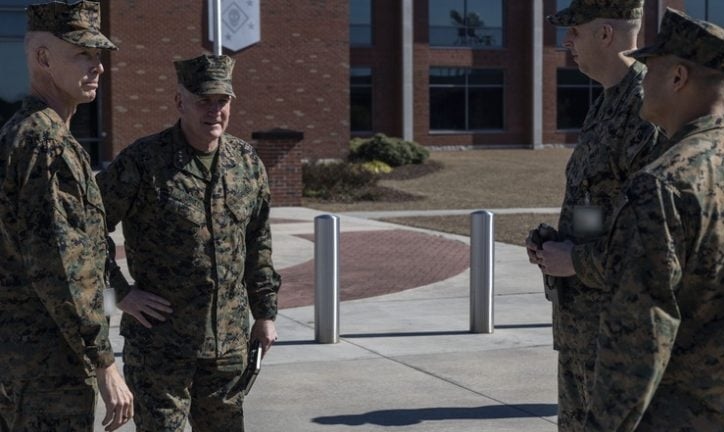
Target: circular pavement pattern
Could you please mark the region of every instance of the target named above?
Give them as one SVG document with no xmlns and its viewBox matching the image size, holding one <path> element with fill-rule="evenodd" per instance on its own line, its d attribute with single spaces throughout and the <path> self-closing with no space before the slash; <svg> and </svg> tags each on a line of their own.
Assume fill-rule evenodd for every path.
<svg viewBox="0 0 724 432">
<path fill-rule="evenodd" d="M 426 285 L 447 279 L 460 273 L 469 267 L 469 246 L 462 242 L 430 234 L 406 230 L 346 232 L 340 234 L 340 300 L 344 301 L 377 296 Z M 314 260 L 279 270 L 282 277 L 282 284 L 279 295 L 279 308 L 286 308 L 310 305 L 314 304 Z M 311 241 L 314 241 L 314 234 L 298 236 Z"/>
</svg>

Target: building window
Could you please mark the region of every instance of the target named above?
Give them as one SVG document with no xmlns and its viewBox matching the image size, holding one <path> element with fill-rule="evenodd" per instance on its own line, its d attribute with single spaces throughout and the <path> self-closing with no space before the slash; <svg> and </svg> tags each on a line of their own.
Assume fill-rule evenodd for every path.
<svg viewBox="0 0 724 432">
<path fill-rule="evenodd" d="M 561 130 L 573 130 L 580 129 L 584 121 L 589 108 L 600 94 L 603 90 L 601 85 L 591 79 L 576 69 L 557 69 L 557 128 Z"/>
<path fill-rule="evenodd" d="M 486 69 L 440 68 L 430 68 L 430 130 L 435 131 L 458 131 L 499 130 L 503 129 L 503 98 L 504 78 L 502 70 Z"/>
<path fill-rule="evenodd" d="M 566 34 L 568 30 L 568 27 L 556 27 L 556 44 L 558 48 L 563 48 L 563 42 Z M 568 7 L 569 7 L 572 0 L 556 0 L 556 8 L 557 6 L 556 12 Z"/>
<path fill-rule="evenodd" d="M 20 106 L 23 98 L 28 93 L 29 80 L 24 52 L 23 42 L 26 26 L 25 3 L 17 1 L 12 5 L 6 5 L 0 6 L 0 58 L 4 59 L 0 63 L 0 75 L 2 79 L 0 83 L 0 126 L 4 124 Z"/>
<path fill-rule="evenodd" d="M 349 6 L 350 36 L 350 45 L 355 46 L 372 46 L 372 0 L 350 0 Z"/>
<path fill-rule="evenodd" d="M 351 67 L 350 90 L 350 124 L 352 132 L 370 132 L 373 130 L 372 125 L 372 74 L 371 68 L 359 67 Z"/>
<path fill-rule="evenodd" d="M 480 48 L 503 47 L 503 0 L 429 0 L 429 37 L 431 46 L 446 47 L 461 47 Z"/>
<path fill-rule="evenodd" d="M 724 3 L 720 0 L 686 0 L 685 5 L 686 13 L 695 18 L 702 19 L 711 22 L 720 26 L 724 26 Z"/>
</svg>

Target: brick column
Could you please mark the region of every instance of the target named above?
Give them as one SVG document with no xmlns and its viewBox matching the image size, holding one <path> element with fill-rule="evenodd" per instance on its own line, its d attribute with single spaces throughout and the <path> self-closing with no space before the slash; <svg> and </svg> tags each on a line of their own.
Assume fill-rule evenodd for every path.
<svg viewBox="0 0 724 432">
<path fill-rule="evenodd" d="M 252 142 L 267 171 L 269 179 L 273 206 L 301 206 L 302 190 L 302 175 L 301 148 L 299 144 L 304 138 L 303 132 L 277 128 L 265 131 L 256 131 L 252 133 Z"/>
</svg>

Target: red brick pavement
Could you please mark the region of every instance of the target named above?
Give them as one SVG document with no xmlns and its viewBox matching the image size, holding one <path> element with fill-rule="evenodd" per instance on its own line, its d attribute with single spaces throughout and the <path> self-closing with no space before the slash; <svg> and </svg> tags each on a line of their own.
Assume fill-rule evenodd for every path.
<svg viewBox="0 0 724 432">
<path fill-rule="evenodd" d="M 350 300 L 376 296 L 426 285 L 455 276 L 469 267 L 469 246 L 464 243 L 429 234 L 405 230 L 387 230 L 383 231 L 349 232 L 340 234 L 340 300 Z M 282 285 L 279 297 L 279 308 L 286 308 L 314 304 L 314 262 L 310 261 L 280 270 L 282 277 Z M 312 241 L 315 237 L 311 234 L 298 236 Z"/>
<path fill-rule="evenodd" d="M 340 300 L 350 300 L 377 296 L 426 285 L 452 277 L 467 269 L 469 265 L 469 246 L 461 242 L 429 234 L 405 230 L 386 230 L 382 231 L 349 232 L 340 234 Z M 279 297 L 279 308 L 285 308 L 312 305 L 314 301 L 314 260 L 279 270 L 282 277 L 282 285 Z M 116 259 L 125 259 L 124 246 L 116 246 Z M 314 234 L 298 236 L 313 242 Z"/>
</svg>

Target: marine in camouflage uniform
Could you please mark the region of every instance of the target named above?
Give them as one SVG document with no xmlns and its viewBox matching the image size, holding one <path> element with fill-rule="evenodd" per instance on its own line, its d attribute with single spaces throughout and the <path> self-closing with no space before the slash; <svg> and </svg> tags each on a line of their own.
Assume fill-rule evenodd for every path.
<svg viewBox="0 0 724 432">
<path fill-rule="evenodd" d="M 606 251 L 606 278 L 614 293 L 612 303 L 602 314 L 595 382 L 585 431 L 684 431 L 711 432 L 724 431 L 724 30 L 712 24 L 692 19 L 670 8 L 665 14 L 655 44 L 629 54 L 650 64 L 650 75 L 645 79 L 646 99 L 641 113 L 671 134 L 669 151 L 630 179 L 625 188 L 625 202 L 617 211 Z M 683 67 L 688 69 L 686 76 L 679 73 Z M 650 85 L 659 90 L 654 96 Z"/>
<path fill-rule="evenodd" d="M 136 282 L 133 288 L 117 273 L 111 282 L 118 292 L 119 306 L 132 289 L 142 289 L 170 301 L 173 312 L 162 321 L 149 317 L 152 328 L 146 327 L 128 313 L 122 316 L 121 333 L 125 338 L 124 357 L 126 376 L 137 400 L 135 422 L 139 431 L 182 431 L 188 414 L 194 430 L 205 431 L 243 430 L 243 396 L 237 381 L 246 363 L 249 340 L 249 310 L 257 321 L 275 319 L 280 278 L 271 265 L 270 192 L 265 168 L 252 147 L 240 139 L 225 133 L 219 138 L 217 150 L 210 160 L 190 145 L 184 130 L 183 117 L 176 125 L 157 134 L 140 139 L 124 150 L 97 178 L 106 208 L 109 229 L 122 224 L 130 273 Z M 231 85 L 232 60 L 228 57 L 201 57 L 176 63 L 179 84 L 201 100 L 208 95 L 234 95 Z"/>
<path fill-rule="evenodd" d="M 603 307 L 610 301 L 610 292 L 603 280 L 603 237 L 608 231 L 621 189 L 627 177 L 641 168 L 657 155 L 657 132 L 654 126 L 640 118 L 638 114 L 642 101 L 642 83 L 645 73 L 645 66 L 635 61 L 619 82 L 606 88 L 590 108 L 581 129 L 576 146 L 566 167 L 566 186 L 558 227 L 558 241 L 571 241 L 574 245 L 571 255 L 577 276 L 554 278 L 546 275 L 547 283 L 553 285 L 557 298 L 553 306 L 553 326 L 554 348 L 559 351 L 558 364 L 558 423 L 560 431 L 581 431 L 592 386 L 599 316 Z M 552 24 L 565 27 L 582 25 L 599 18 L 618 20 L 641 19 L 643 0 L 574 0 L 569 7 L 547 18 Z M 592 53 L 576 52 L 590 57 Z"/>
<path fill-rule="evenodd" d="M 21 107 L 0 131 L 0 431 L 92 431 L 96 391 L 96 368 L 114 368 L 114 356 L 108 336 L 108 326 L 103 311 L 103 294 L 106 257 L 106 229 L 101 195 L 93 177 L 88 154 L 72 135 L 68 127 L 70 116 L 62 117 L 60 108 L 75 108 L 79 101 L 70 97 L 59 103 L 45 85 L 46 76 L 37 73 L 37 65 L 31 63 L 31 95 L 25 98 Z M 82 2 L 74 5 L 55 3 L 31 6 L 27 10 L 29 38 L 54 37 L 72 44 L 74 48 L 115 49 L 114 45 L 99 32 L 99 7 L 96 3 Z M 88 76 L 100 75 L 102 68 L 94 63 Z M 34 43 L 29 41 L 26 50 L 33 50 Z M 62 84 L 50 84 L 67 91 Z"/>
</svg>

